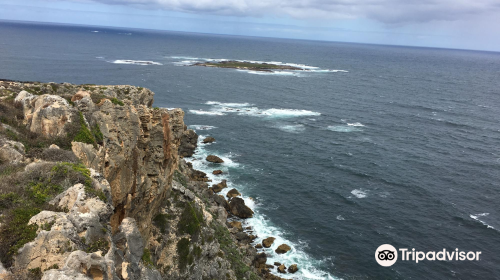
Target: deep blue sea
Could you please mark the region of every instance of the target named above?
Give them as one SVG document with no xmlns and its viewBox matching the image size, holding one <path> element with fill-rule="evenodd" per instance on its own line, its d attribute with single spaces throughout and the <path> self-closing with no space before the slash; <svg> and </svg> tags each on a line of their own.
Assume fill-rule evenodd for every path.
<svg viewBox="0 0 500 280">
<path fill-rule="evenodd" d="M 256 212 L 256 217 L 247 221 L 259 236 L 258 241 L 269 236 L 277 237 L 276 246 L 283 242 L 292 245 L 292 251 L 281 257 L 268 250 L 270 262 L 299 263 L 298 279 L 500 279 L 500 53 L 472 51 L 246 37 L 94 27 L 82 27 L 1 22 L 0 27 L 0 78 L 27 81 L 103 84 L 127 84 L 149 88 L 156 93 L 154 106 L 169 108 L 180 107 L 186 112 L 185 122 L 203 136 L 213 136 L 218 140 L 213 144 L 200 146 L 192 162 L 195 167 L 210 173 L 214 168 L 202 160 L 208 154 L 217 154 L 225 159 L 223 166 L 230 186 L 238 189 Z M 391 267 L 381 267 L 374 259 L 375 250 L 381 243 L 420 251 L 482 251 L 480 261 L 399 261 Z M 193 62 L 209 59 L 231 59 L 302 64 L 310 71 L 269 73 L 189 66 Z"/>
</svg>

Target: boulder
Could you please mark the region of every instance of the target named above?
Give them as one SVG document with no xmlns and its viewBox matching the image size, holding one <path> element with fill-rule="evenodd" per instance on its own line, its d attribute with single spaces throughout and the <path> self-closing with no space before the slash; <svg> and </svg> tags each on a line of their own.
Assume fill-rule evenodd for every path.
<svg viewBox="0 0 500 280">
<path fill-rule="evenodd" d="M 278 266 L 278 267 L 282 264 L 278 262 L 274 262 L 274 266 Z"/>
<path fill-rule="evenodd" d="M 195 150 L 197 146 L 198 136 L 194 131 L 190 129 L 183 132 L 181 139 L 181 143 L 179 147 L 179 155 L 183 157 L 191 157 L 194 153 Z"/>
<path fill-rule="evenodd" d="M 288 269 L 288 272 L 291 273 L 296 273 L 298 270 L 297 264 L 295 264 L 291 265 Z"/>
<path fill-rule="evenodd" d="M 211 143 L 215 142 L 215 138 L 211 137 L 206 137 L 203 141 L 203 143 Z"/>
<path fill-rule="evenodd" d="M 269 237 L 267 238 L 262 241 L 262 245 L 266 248 L 270 248 L 274 242 L 275 240 L 275 238 L 273 237 Z"/>
<path fill-rule="evenodd" d="M 211 173 L 214 175 L 219 175 L 223 173 L 223 171 L 221 170 L 215 170 Z"/>
<path fill-rule="evenodd" d="M 25 158 L 25 148 L 23 144 L 19 142 L 4 139 L 0 139 L 0 160 L 4 162 L 9 162 L 12 164 L 17 164 L 23 162 Z"/>
<path fill-rule="evenodd" d="M 206 157 L 206 159 L 208 162 L 217 163 L 223 163 L 224 161 L 220 158 L 214 155 L 210 155 Z"/>
<path fill-rule="evenodd" d="M 231 213 L 236 216 L 242 218 L 249 218 L 253 217 L 254 212 L 248 207 L 246 206 L 244 201 L 243 199 L 238 197 L 233 197 L 235 198 L 232 198 L 229 204 L 230 210 Z"/>
<path fill-rule="evenodd" d="M 258 249 L 262 249 L 263 248 L 262 244 L 258 243 L 260 244 L 255 245 L 255 248 Z"/>
<path fill-rule="evenodd" d="M 219 192 L 223 190 L 221 189 L 227 188 L 227 181 L 225 180 L 224 179 L 221 183 L 212 185 L 211 190 L 215 193 L 219 193 Z"/>
<path fill-rule="evenodd" d="M 286 268 L 284 264 L 281 264 L 278 268 L 278 272 L 281 273 L 286 273 Z"/>
<path fill-rule="evenodd" d="M 287 253 L 287 252 L 291 250 L 291 247 L 286 244 L 281 244 L 275 251 L 276 253 L 281 254 Z"/>
<path fill-rule="evenodd" d="M 242 225 L 241 222 L 235 221 L 231 221 L 233 222 L 229 222 L 229 225 L 233 228 L 235 228 L 239 230 L 239 231 L 243 231 Z"/>
<path fill-rule="evenodd" d="M 233 188 L 234 189 L 232 189 L 225 195 L 229 198 L 231 198 L 236 197 L 241 195 L 237 190 Z"/>
<path fill-rule="evenodd" d="M 30 131 L 41 134 L 47 137 L 66 136 L 67 129 L 72 122 L 78 121 L 75 108 L 70 105 L 67 100 L 59 96 L 46 94 L 36 97 L 23 91 L 16 97 L 15 101 L 23 104 L 23 109 L 25 117 L 25 120 L 29 126 Z"/>
</svg>

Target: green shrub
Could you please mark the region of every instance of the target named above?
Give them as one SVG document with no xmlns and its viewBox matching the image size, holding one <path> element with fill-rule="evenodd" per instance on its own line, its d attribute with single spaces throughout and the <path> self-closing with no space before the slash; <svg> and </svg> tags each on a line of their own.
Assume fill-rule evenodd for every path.
<svg viewBox="0 0 500 280">
<path fill-rule="evenodd" d="M 166 230 L 166 226 L 168 225 L 168 221 L 169 215 L 160 213 L 155 216 L 153 220 L 154 224 L 159 228 L 162 234 L 164 234 Z"/>
<path fill-rule="evenodd" d="M 105 239 L 103 238 L 101 238 L 89 244 L 86 250 L 87 253 L 91 253 L 99 251 L 103 252 L 102 256 L 103 255 L 105 255 L 108 251 L 110 247 L 110 246 L 109 242 Z"/>
<path fill-rule="evenodd" d="M 120 100 L 116 98 L 112 98 L 110 99 L 113 104 L 117 105 L 124 106 L 124 103 Z"/>
<path fill-rule="evenodd" d="M 156 267 L 155 266 L 151 258 L 151 255 L 149 249 L 145 248 L 144 247 L 142 258 L 141 258 L 145 266 L 146 266 L 152 269 Z"/>
<path fill-rule="evenodd" d="M 177 244 L 177 252 L 179 259 L 178 258 L 179 264 L 180 271 L 185 270 L 186 266 L 192 264 L 194 260 L 193 256 L 189 254 L 189 248 L 190 242 L 188 238 L 182 238 Z"/>
<path fill-rule="evenodd" d="M 182 234 L 188 234 L 192 235 L 200 231 L 201 225 L 203 221 L 203 214 L 197 209 L 189 202 L 187 202 L 182 213 L 178 224 L 179 232 Z"/>
<path fill-rule="evenodd" d="M 82 113 L 80 111 L 79 113 L 80 125 L 80 129 L 76 136 L 74 137 L 73 141 L 78 142 L 79 142 L 96 145 L 96 141 L 94 136 L 90 130 L 88 129 Z"/>
<path fill-rule="evenodd" d="M 2 247 L 2 254 L 0 254 L 1 262 L 8 267 L 12 261 L 12 256 L 25 244 L 33 240 L 36 236 L 36 232 L 38 228 L 37 224 L 27 225 L 30 219 L 41 211 L 39 208 L 34 208 L 30 206 L 20 206 L 12 210 L 12 215 L 1 220 L 4 224 L 0 229 L 0 239 Z"/>
</svg>

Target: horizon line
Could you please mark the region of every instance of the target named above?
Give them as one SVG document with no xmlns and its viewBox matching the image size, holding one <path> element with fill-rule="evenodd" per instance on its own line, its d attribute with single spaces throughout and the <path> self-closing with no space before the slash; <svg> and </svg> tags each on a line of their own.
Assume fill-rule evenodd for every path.
<svg viewBox="0 0 500 280">
<path fill-rule="evenodd" d="M 182 31 L 165 29 L 145 28 L 131 27 L 99 25 L 82 24 L 62 22 L 38 21 L 13 20 L 7 19 L 0 19 L 0 23 L 6 22 L 24 24 L 53 25 L 57 25 L 79 27 L 93 27 L 113 29 L 123 29 L 127 30 L 129 29 L 141 31 L 153 31 L 182 33 L 204 35 L 225 36 L 234 37 L 257 38 L 270 39 L 293 40 L 306 41 L 331 43 L 352 44 L 380 46 L 393 47 L 414 48 L 418 48 L 442 50 L 470 51 L 477 52 L 500 53 L 500 51 L 490 50 L 471 49 L 459 48 L 450 48 L 442 47 L 424 46 L 389 44 L 382 44 L 348 41 L 320 40 L 283 37 L 259 36 L 245 35 L 203 32 L 189 31 Z"/>
</svg>

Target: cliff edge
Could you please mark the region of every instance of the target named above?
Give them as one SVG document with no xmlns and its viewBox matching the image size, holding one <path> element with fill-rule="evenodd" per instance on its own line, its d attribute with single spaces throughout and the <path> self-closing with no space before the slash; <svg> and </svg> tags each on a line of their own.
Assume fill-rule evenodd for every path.
<svg viewBox="0 0 500 280">
<path fill-rule="evenodd" d="M 270 273 L 265 254 L 259 254 L 251 244 L 255 237 L 246 233 L 235 223 L 227 223 L 228 214 L 244 217 L 241 213 L 249 210 L 235 198 L 229 202 L 209 188 L 205 174 L 194 169 L 185 159 L 195 152 L 198 135 L 184 124 L 184 112 L 180 109 L 152 108 L 154 93 L 145 88 L 130 86 L 108 86 L 0 81 L 0 279 L 280 279 Z"/>
</svg>

